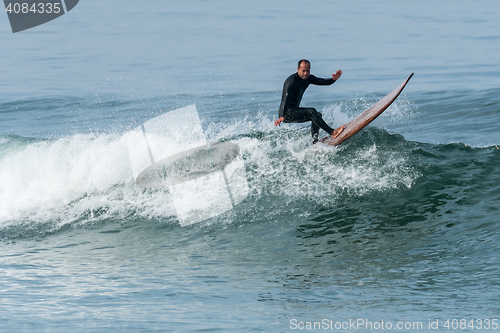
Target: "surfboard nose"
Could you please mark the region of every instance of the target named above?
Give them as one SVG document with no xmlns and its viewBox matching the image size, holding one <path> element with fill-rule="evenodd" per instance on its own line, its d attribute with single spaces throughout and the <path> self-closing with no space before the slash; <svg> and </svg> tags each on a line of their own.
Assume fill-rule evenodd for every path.
<svg viewBox="0 0 500 333">
<path fill-rule="evenodd" d="M 407 79 L 391 92 L 375 104 L 366 110 L 354 119 L 347 123 L 344 130 L 335 138 L 328 136 L 320 140 L 322 142 L 332 146 L 337 146 L 357 133 L 379 116 L 383 112 L 390 106 L 403 90 L 414 74 L 413 72 Z"/>
</svg>

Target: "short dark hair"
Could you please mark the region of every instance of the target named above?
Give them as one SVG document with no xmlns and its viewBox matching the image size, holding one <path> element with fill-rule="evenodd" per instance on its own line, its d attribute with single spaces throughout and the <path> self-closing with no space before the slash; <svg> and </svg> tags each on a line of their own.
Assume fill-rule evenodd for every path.
<svg viewBox="0 0 500 333">
<path fill-rule="evenodd" d="M 298 64 L 298 68 L 300 68 L 300 66 L 303 62 L 304 63 L 311 65 L 309 61 L 306 59 L 302 59 L 300 60 L 299 60 Z"/>
</svg>

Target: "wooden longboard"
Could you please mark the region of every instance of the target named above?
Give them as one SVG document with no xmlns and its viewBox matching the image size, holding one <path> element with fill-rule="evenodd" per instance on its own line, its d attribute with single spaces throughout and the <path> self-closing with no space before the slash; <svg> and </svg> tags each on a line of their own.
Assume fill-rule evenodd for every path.
<svg viewBox="0 0 500 333">
<path fill-rule="evenodd" d="M 336 146 L 342 143 L 351 137 L 362 129 L 370 123 L 376 118 L 391 105 L 393 101 L 397 98 L 414 74 L 413 72 L 406 80 L 395 89 L 383 98 L 378 102 L 366 110 L 354 119 L 347 123 L 343 131 L 338 137 L 334 139 L 330 136 L 327 136 L 319 141 L 329 145 Z"/>
</svg>

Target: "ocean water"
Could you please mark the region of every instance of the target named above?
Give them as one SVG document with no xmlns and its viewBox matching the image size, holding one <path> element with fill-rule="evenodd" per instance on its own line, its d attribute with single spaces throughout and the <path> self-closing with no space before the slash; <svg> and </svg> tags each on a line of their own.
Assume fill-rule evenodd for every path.
<svg viewBox="0 0 500 333">
<path fill-rule="evenodd" d="M 500 191 L 500 61 L 500 3 L 496 1 L 366 1 L 346 2 L 244 1 L 150 1 L 81 1 L 70 13 L 41 26 L 13 35 L 6 14 L 0 17 L 0 332 L 282 332 L 305 331 L 377 332 L 499 331 L 500 255 L 499 209 Z M 236 208 L 199 223 L 181 228 L 168 190 L 146 190 L 135 185 L 127 141 L 130 132 L 148 120 L 178 108 L 195 104 L 208 142 L 236 142 L 244 161 L 249 194 Z M 337 148 L 311 147 L 309 130 L 302 124 L 287 124 L 274 128 L 284 79 L 295 70 L 298 59 L 309 58 L 314 75 L 327 78 L 339 68 L 345 73 L 332 87 L 309 86 L 302 104 L 317 108 L 331 125 L 340 126 L 383 97 L 414 71 L 414 77 L 394 104 L 362 132 Z"/>
</svg>

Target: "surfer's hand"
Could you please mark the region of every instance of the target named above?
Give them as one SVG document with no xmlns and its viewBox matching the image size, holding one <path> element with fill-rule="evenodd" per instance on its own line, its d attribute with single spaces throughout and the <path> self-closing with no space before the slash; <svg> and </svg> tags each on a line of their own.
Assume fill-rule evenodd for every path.
<svg viewBox="0 0 500 333">
<path fill-rule="evenodd" d="M 343 74 L 342 70 L 337 70 L 335 74 L 332 74 L 332 76 L 333 80 L 338 80 L 341 76 Z"/>
<path fill-rule="evenodd" d="M 285 118 L 284 117 L 280 117 L 279 119 L 274 122 L 275 126 L 280 126 L 281 122 L 283 122 Z"/>
</svg>

